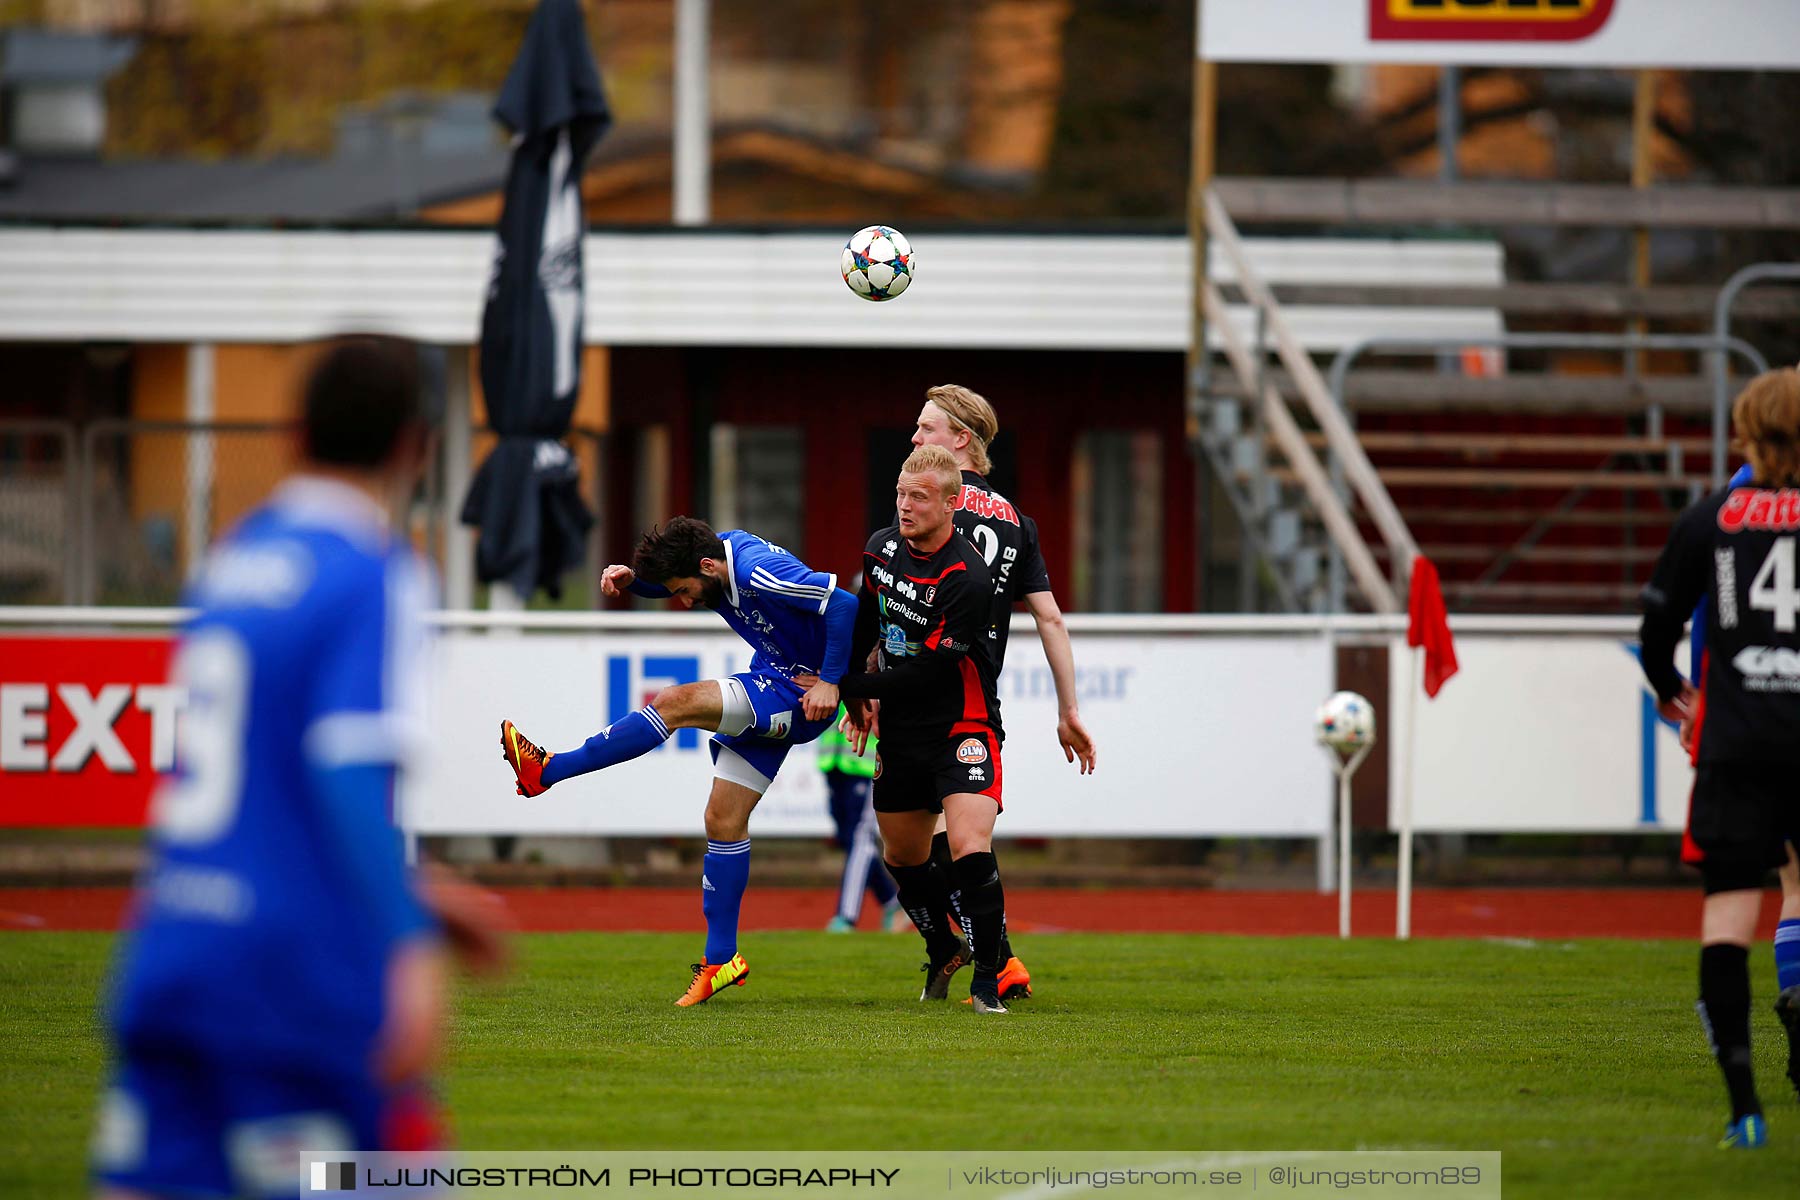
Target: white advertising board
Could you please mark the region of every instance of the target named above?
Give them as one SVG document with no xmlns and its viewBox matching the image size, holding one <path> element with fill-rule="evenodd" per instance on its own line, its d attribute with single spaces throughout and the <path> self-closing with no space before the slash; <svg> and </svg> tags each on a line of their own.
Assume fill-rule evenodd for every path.
<svg viewBox="0 0 1800 1200">
<path fill-rule="evenodd" d="M 1800 63 L 1800 5 L 1793 0 L 1199 0 L 1199 55 L 1217 61 L 1355 63 L 1412 63 L 1570 67 L 1794 70 Z"/>
<path fill-rule="evenodd" d="M 1079 706 L 1101 747 L 1100 771 L 1084 779 L 1064 758 L 1057 741 L 1054 687 L 1033 633 L 1025 626 L 1016 631 L 1000 691 L 1006 728 L 1004 836 L 1318 836 L 1327 830 L 1331 785 L 1328 764 L 1311 740 L 1311 707 L 1331 689 L 1331 647 L 1321 636 L 1077 636 Z M 498 722 L 507 717 L 547 749 L 572 748 L 670 683 L 718 677 L 748 667 L 748 652 L 734 635 L 696 631 L 692 633 L 508 634 L 446 633 L 441 641 L 427 767 L 405 798 L 408 823 L 422 834 L 503 832 L 614 835 L 699 835 L 711 773 L 706 734 L 689 730 L 642 759 L 562 783 L 537 799 L 518 798 L 500 752 Z M 751 819 L 753 835 L 818 835 L 830 833 L 825 793 L 812 746 L 798 747 Z"/>
<path fill-rule="evenodd" d="M 1458 633 L 1455 647 L 1461 668 L 1432 701 L 1418 697 L 1413 826 L 1419 831 L 1484 832 L 1678 831 L 1684 828 L 1693 773 L 1674 728 L 1658 719 L 1631 639 L 1599 636 L 1471 636 Z M 1390 695 L 1402 696 L 1412 656 L 1401 639 L 1390 650 Z M 1386 735 L 1390 753 L 1405 745 L 1404 706 L 1394 704 Z M 1676 661 L 1686 663 L 1685 644 Z"/>
</svg>

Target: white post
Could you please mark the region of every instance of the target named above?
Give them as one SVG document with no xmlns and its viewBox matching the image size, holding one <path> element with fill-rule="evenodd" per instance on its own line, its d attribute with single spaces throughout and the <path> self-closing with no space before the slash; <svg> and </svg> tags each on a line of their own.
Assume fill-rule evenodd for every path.
<svg viewBox="0 0 1800 1200">
<path fill-rule="evenodd" d="M 1339 937 L 1347 940 L 1351 935 L 1351 793 L 1354 774 L 1373 749 L 1373 739 L 1358 747 L 1346 761 L 1330 746 L 1323 747 L 1331 760 L 1333 770 L 1339 782 L 1337 814 L 1338 854 Z"/>
<path fill-rule="evenodd" d="M 447 348 L 443 449 L 444 463 L 444 607 L 462 612 L 473 607 L 475 531 L 461 524 L 460 514 L 472 477 L 472 448 L 470 355 L 467 347 L 455 346 Z"/>
<path fill-rule="evenodd" d="M 1351 777 L 1349 772 L 1340 770 L 1339 775 L 1338 818 L 1339 830 L 1338 865 L 1339 875 L 1339 939 L 1348 939 L 1351 935 L 1351 902 L 1352 880 L 1351 847 Z"/>
<path fill-rule="evenodd" d="M 710 166 L 711 138 L 709 89 L 708 85 L 710 0 L 677 0 L 675 27 L 675 89 L 673 123 L 673 218 L 676 225 L 705 225 L 710 219 Z"/>
<path fill-rule="evenodd" d="M 214 438 L 210 433 L 200 432 L 192 435 L 186 447 L 186 500 L 184 516 L 184 578 L 191 579 L 200 568 L 210 541 L 214 478 Z M 193 343 L 187 347 L 184 416 L 192 424 L 210 424 L 216 417 L 215 346 L 211 343 Z"/>
<path fill-rule="evenodd" d="M 1410 939 L 1413 854 L 1413 812 L 1414 752 L 1419 708 L 1417 694 L 1422 686 L 1421 648 L 1413 647 L 1409 656 L 1405 693 L 1405 728 L 1398 774 L 1399 834 L 1396 927 L 1396 940 Z"/>
</svg>

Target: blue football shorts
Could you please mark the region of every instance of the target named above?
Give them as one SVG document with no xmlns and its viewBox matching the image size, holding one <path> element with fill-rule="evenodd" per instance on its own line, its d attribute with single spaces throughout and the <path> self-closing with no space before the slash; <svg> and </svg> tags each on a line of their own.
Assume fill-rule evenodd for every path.
<svg viewBox="0 0 1800 1200">
<path fill-rule="evenodd" d="M 775 778 L 791 747 L 812 742 L 837 719 L 835 713 L 817 722 L 803 719 L 801 701 L 805 691 L 784 675 L 772 672 L 750 671 L 731 676 L 742 685 L 755 715 L 752 725 L 737 735 L 714 735 L 710 745 L 717 776 L 762 791 Z M 722 764 L 720 751 L 728 749 L 749 769 L 748 778 L 728 756 Z"/>
</svg>

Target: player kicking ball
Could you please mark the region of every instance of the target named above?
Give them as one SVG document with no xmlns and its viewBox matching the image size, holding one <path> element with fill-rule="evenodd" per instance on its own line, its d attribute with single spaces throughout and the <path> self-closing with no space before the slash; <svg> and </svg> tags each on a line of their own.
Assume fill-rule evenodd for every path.
<svg viewBox="0 0 1800 1200">
<path fill-rule="evenodd" d="M 706 950 L 677 1006 L 695 1006 L 748 979 L 749 968 L 738 948 L 738 922 L 750 864 L 749 817 L 793 746 L 811 742 L 832 723 L 839 707 L 839 684 L 848 664 L 858 601 L 836 585 L 836 577 L 811 570 L 787 551 L 743 530 L 714 531 L 704 522 L 684 515 L 644 535 L 636 547 L 633 566 L 611 565 L 602 574 L 602 593 L 618 597 L 624 589 L 646 598 L 668 598 L 714 610 L 754 650 L 750 670 L 733 676 L 664 688 L 645 707 L 626 715 L 572 751 L 548 753 L 525 738 L 511 721 L 501 721 L 502 748 L 522 796 L 537 796 L 563 780 L 635 759 L 655 749 L 682 727 L 709 730 L 715 775 L 704 816 L 708 842 L 703 864 L 702 907 L 707 925 Z"/>
<path fill-rule="evenodd" d="M 954 456 L 940 446 L 921 446 L 903 464 L 896 490 L 897 523 L 872 535 L 864 554 L 865 585 L 858 601 L 851 661 L 860 666 L 879 645 L 879 670 L 843 676 L 842 691 L 850 701 L 849 723 L 865 735 L 871 718 L 865 701 L 880 701 L 880 745 L 873 803 L 902 905 L 925 938 L 930 959 L 922 1000 L 945 998 L 950 977 L 972 955 L 971 1004 L 978 1014 L 1006 1014 L 999 990 L 1005 897 L 991 841 L 1002 802 L 1001 730 L 994 663 L 986 637 L 991 618 L 992 576 L 975 545 L 955 532 L 952 515 L 963 484 Z M 931 852 L 938 814 L 945 816 L 952 859 L 949 879 L 971 948 L 950 931 L 933 900 Z"/>
</svg>

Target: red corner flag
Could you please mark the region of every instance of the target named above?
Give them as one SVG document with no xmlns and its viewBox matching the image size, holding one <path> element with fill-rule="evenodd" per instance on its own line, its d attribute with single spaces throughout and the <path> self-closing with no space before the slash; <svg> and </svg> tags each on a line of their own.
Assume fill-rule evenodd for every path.
<svg viewBox="0 0 1800 1200">
<path fill-rule="evenodd" d="M 1428 697 L 1434 697 L 1446 681 L 1457 672 L 1458 666 L 1437 570 L 1429 559 L 1420 554 L 1413 562 L 1410 587 L 1408 641 L 1409 646 L 1425 648 L 1424 689 Z"/>
</svg>

